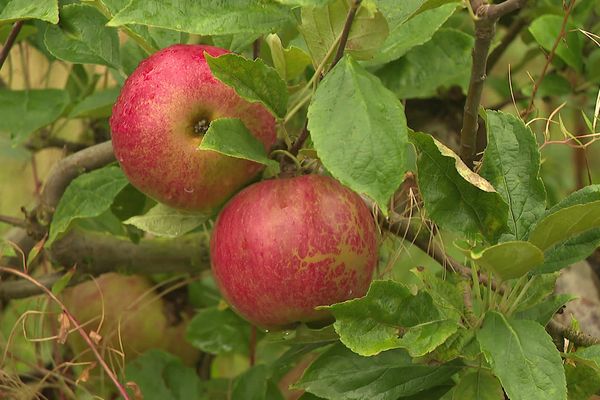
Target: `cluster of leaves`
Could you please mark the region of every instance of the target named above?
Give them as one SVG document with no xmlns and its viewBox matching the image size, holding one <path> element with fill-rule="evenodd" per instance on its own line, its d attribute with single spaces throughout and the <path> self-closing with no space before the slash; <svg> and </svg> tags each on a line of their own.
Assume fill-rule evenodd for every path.
<svg viewBox="0 0 600 400">
<path fill-rule="evenodd" d="M 153 350 L 126 365 L 125 378 L 138 384 L 146 399 L 237 398 L 254 399 L 283 399 L 277 384 L 304 357 L 316 357 L 293 386 L 306 391 L 300 399 L 503 399 L 504 393 L 512 400 L 585 399 L 600 388 L 600 347 L 594 346 L 561 353 L 544 327 L 571 296 L 553 294 L 558 271 L 590 255 L 600 244 L 600 186 L 592 185 L 548 205 L 539 147 L 535 134 L 521 118 L 503 111 L 481 110 L 488 142 L 477 172 L 471 171 L 441 138 L 409 129 L 402 100 L 446 96 L 452 86 L 465 92 L 469 82 L 474 35 L 462 25 L 471 18 L 462 1 L 396 0 L 363 1 L 352 22 L 343 59 L 333 62 L 352 2 L 344 0 L 213 1 L 105 0 L 88 1 L 6 0 L 0 6 L 0 22 L 28 21 L 17 39 L 43 52 L 50 62 L 70 62 L 70 74 L 64 89 L 0 90 L 0 130 L 14 146 L 23 146 L 53 132 L 57 121 L 75 119 L 106 122 L 121 85 L 142 58 L 169 44 L 191 42 L 211 43 L 238 52 L 207 60 L 215 76 L 249 101 L 263 103 L 277 119 L 282 141 L 291 146 L 307 119 L 311 142 L 299 158 L 315 158 L 328 173 L 350 188 L 371 198 L 386 217 L 395 213 L 389 203 L 408 171 L 416 172 L 424 216 L 456 241 L 461 256 L 473 270 L 473 280 L 453 275 L 443 278 L 431 270 L 413 270 L 410 281 L 376 280 L 365 297 L 326 307 L 335 316 L 335 324 L 318 330 L 302 326 L 292 331 L 259 333 L 254 340 L 251 326 L 223 305 L 210 277 L 189 285 L 190 303 L 199 310 L 188 327 L 187 338 L 194 346 L 216 357 L 212 363 L 213 379 L 206 381 L 171 355 Z M 46 245 L 48 249 L 73 227 L 107 233 L 137 241 L 146 233 L 174 239 L 202 227 L 211 217 L 182 213 L 150 200 L 130 186 L 118 166 L 112 165 L 80 176 L 71 183 L 55 211 Z M 588 51 L 584 33 L 575 30 L 599 11 L 593 0 L 581 0 L 573 11 L 566 39 L 557 46 L 553 69 L 539 89 L 542 96 L 568 96 L 574 89 L 566 77 L 575 74 L 582 82 L 599 82 L 600 49 Z M 238 119 L 214 120 L 202 141 L 201 148 L 265 164 L 270 175 L 279 168 Z M 549 0 L 530 5 L 519 18 L 531 19 L 526 38 L 537 55 L 539 46 L 550 52 L 562 26 L 562 9 Z M 97 90 L 100 75 L 87 65 L 103 66 L 117 85 Z M 262 38 L 262 57 L 253 61 L 249 55 L 253 41 Z M 484 273 L 499 285 L 481 285 L 477 273 Z M 500 95 L 508 95 L 504 82 L 490 81 Z M 250 353 L 256 353 L 257 364 L 249 368 Z M 524 85 L 517 89 L 527 96 L 532 87 Z M 257 350 L 248 344 L 257 339 Z M 119 32 L 129 38 L 120 42 Z"/>
</svg>

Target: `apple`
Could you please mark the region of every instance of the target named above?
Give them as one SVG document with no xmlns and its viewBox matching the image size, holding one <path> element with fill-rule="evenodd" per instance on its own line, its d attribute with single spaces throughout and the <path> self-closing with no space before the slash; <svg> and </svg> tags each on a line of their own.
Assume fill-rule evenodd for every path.
<svg viewBox="0 0 600 400">
<path fill-rule="evenodd" d="M 244 100 L 230 87 L 217 80 L 210 71 L 204 52 L 214 57 L 227 53 L 227 50 L 205 45 L 174 45 L 155 53 L 140 63 L 136 70 L 128 77 L 113 108 L 110 124 L 115 155 L 129 181 L 142 192 L 160 202 L 177 209 L 202 212 L 211 212 L 226 201 L 230 196 L 255 177 L 263 166 L 250 161 L 226 156 L 216 152 L 197 149 L 212 120 L 220 118 L 239 118 L 268 151 L 276 139 L 275 119 L 264 106 Z"/>
<path fill-rule="evenodd" d="M 150 281 L 143 277 L 135 275 L 128 276 L 115 273 L 106 273 L 92 281 L 88 281 L 65 290 L 62 295 L 62 300 L 68 311 L 72 313 L 88 334 L 93 331 L 102 337 L 97 346 L 104 359 L 113 359 L 120 365 L 120 358 L 109 349 L 121 350 L 122 343 L 126 361 L 130 361 L 140 354 L 152 348 L 163 349 L 181 357 L 189 365 L 193 365 L 200 353 L 183 339 L 187 322 L 186 318 L 178 325 L 171 325 L 165 311 L 163 298 L 157 298 Z M 77 361 L 91 361 L 95 359 L 88 346 L 77 332 L 71 332 L 67 338 L 67 342 L 77 357 Z"/>
<path fill-rule="evenodd" d="M 310 322 L 328 318 L 329 314 L 322 310 L 314 310 L 316 306 L 328 305 L 365 295 L 378 259 L 376 228 L 370 211 L 358 195 L 332 178 L 316 175 L 305 175 L 297 177 L 268 180 L 247 187 L 232 198 L 221 211 L 212 233 L 210 248 L 212 271 L 225 299 L 244 318 L 262 328 L 271 329 L 293 326 L 297 322 Z"/>
</svg>

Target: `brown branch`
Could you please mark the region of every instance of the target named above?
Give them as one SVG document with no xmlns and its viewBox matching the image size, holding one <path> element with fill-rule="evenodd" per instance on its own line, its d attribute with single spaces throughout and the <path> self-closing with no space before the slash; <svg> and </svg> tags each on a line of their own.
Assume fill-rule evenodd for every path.
<svg viewBox="0 0 600 400">
<path fill-rule="evenodd" d="M 18 35 L 25 21 L 21 20 L 14 23 L 13 27 L 0 53 L 0 70 L 8 57 L 10 51 L 13 46 Z"/>
<path fill-rule="evenodd" d="M 18 227 L 25 228 L 27 225 L 25 220 L 21 218 L 11 217 L 13 216 L 0 215 L 0 223 L 4 223 L 13 226 Z"/>
<path fill-rule="evenodd" d="M 210 268 L 208 235 L 203 233 L 187 235 L 176 240 L 154 239 L 142 239 L 139 244 L 135 244 L 125 238 L 119 238 L 111 235 L 74 229 L 54 244 L 50 252 L 51 258 L 59 264 L 69 268 L 76 265 L 76 274 L 68 284 L 72 285 L 94 276 L 113 271 L 144 275 L 160 273 L 196 273 Z M 0 299 L 11 299 L 28 297 L 41 294 L 41 288 L 27 281 L 10 281 L 0 282 Z M 64 273 L 52 273 L 37 279 L 43 286 L 50 288 Z"/>
<path fill-rule="evenodd" d="M 566 34 L 566 28 L 570 14 L 573 9 L 575 4 L 575 0 L 571 0 L 569 4 L 565 9 L 565 13 L 563 19 L 560 32 L 556 39 L 550 52 L 546 57 L 546 61 L 544 65 L 541 73 L 538 79 L 535 83 L 531 94 L 530 101 L 528 106 L 523 112 L 521 116 L 522 118 L 526 118 L 533 110 L 535 97 L 541 84 L 547 73 L 547 71 L 556 53 L 558 47 L 560 43 L 563 39 Z"/>
<path fill-rule="evenodd" d="M 460 154 L 462 159 L 469 168 L 473 168 L 476 152 L 478 125 L 478 111 L 481 101 L 482 92 L 486 78 L 487 62 L 490 46 L 494 36 L 496 22 L 502 16 L 521 7 L 527 0 L 507 0 L 499 4 L 485 4 L 480 0 L 471 0 L 471 6 L 476 16 L 475 23 L 475 42 L 472 57 L 472 63 L 471 76 L 464 109 L 463 122 L 460 139 Z"/>
<path fill-rule="evenodd" d="M 347 15 L 340 39 L 336 54 L 331 65 L 330 69 L 332 69 L 343 56 L 349 35 L 352 24 L 357 11 L 362 1 L 363 0 L 354 0 L 351 5 Z"/>
<path fill-rule="evenodd" d="M 8 239 L 15 243 L 27 255 L 35 244 L 36 240 L 40 240 L 47 232 L 51 218 L 60 199 L 70 182 L 82 173 L 105 166 L 115 160 L 111 142 L 107 141 L 87 148 L 62 159 L 55 164 L 48 176 L 40 197 L 40 203 L 28 216 L 28 229 L 17 229 L 11 230 Z"/>
<path fill-rule="evenodd" d="M 83 173 L 103 167 L 112 162 L 116 161 L 113 151 L 111 141 L 107 141 L 84 149 L 65 158 L 56 163 L 50 172 L 41 195 L 41 203 L 38 209 L 37 215 L 41 222 L 49 221 L 65 190 L 72 180 Z"/>
<path fill-rule="evenodd" d="M 551 336 L 569 340 L 578 346 L 586 347 L 597 344 L 600 344 L 600 338 L 597 338 L 576 330 L 572 328 L 566 327 L 555 321 L 551 320 L 546 327 Z"/>
</svg>

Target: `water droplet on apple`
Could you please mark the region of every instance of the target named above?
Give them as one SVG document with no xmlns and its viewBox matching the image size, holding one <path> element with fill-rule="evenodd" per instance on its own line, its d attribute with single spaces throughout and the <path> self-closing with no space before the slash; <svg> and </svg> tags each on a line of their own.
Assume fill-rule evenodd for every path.
<svg viewBox="0 0 600 400">
<path fill-rule="evenodd" d="M 184 191 L 187 193 L 193 193 L 194 191 L 194 189 L 192 188 L 184 188 Z"/>
<path fill-rule="evenodd" d="M 124 160 L 123 156 L 122 158 L 121 156 L 119 159 L 119 163 L 120 161 L 122 163 Z"/>
</svg>

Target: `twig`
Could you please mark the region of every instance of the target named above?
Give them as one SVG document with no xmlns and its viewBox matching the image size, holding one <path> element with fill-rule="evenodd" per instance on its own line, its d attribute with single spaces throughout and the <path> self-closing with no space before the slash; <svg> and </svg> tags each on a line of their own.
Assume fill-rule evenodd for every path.
<svg viewBox="0 0 600 400">
<path fill-rule="evenodd" d="M 332 69 L 343 56 L 346 45 L 349 35 L 350 30 L 355 16 L 358 9 L 362 1 L 363 0 L 354 0 L 352 3 L 348 12 L 342 32 L 340 42 L 335 56 L 330 69 Z"/>
<path fill-rule="evenodd" d="M 23 219 L 4 215 L 0 215 L 0 223 L 3 223 L 17 227 L 25 228 L 27 225 L 26 221 Z"/>
<path fill-rule="evenodd" d="M 582 332 L 574 330 L 573 328 L 566 327 L 555 321 L 551 320 L 546 327 L 551 336 L 556 337 L 567 339 L 572 342 L 578 346 L 586 347 L 597 344 L 600 344 L 600 339 L 586 334 Z"/>
<path fill-rule="evenodd" d="M 484 83 L 486 79 L 487 61 L 490 45 L 495 33 L 495 26 L 498 19 L 502 16 L 521 7 L 527 0 L 507 0 L 499 4 L 486 4 L 479 0 L 471 0 L 471 4 L 475 17 L 475 43 L 472 56 L 472 64 L 471 75 L 463 117 L 463 125 L 461 131 L 460 152 L 461 157 L 467 166 L 472 169 L 475 160 L 478 126 L 478 114 Z"/>
<path fill-rule="evenodd" d="M 10 50 L 14 44 L 17 37 L 25 21 L 21 20 L 14 23 L 13 27 L 0 53 L 0 69 L 1 69 L 9 54 Z"/>
<path fill-rule="evenodd" d="M 568 19 L 575 4 L 575 0 L 571 0 L 569 4 L 565 9 L 565 14 L 563 18 L 561 29 L 558 36 L 555 41 L 552 48 L 546 58 L 546 62 L 538 79 L 535 83 L 533 87 L 528 107 L 522 112 L 521 116 L 524 120 L 533 110 L 535 97 L 540 86 L 554 57 L 558 47 L 560 43 L 564 37 L 566 33 L 566 28 L 568 21 Z"/>
<path fill-rule="evenodd" d="M 126 400 L 130 400 L 126 390 L 118 380 L 114 373 L 106 363 L 98 351 L 95 345 L 88 335 L 79 323 L 58 298 L 45 286 L 35 280 L 35 279 L 24 273 L 10 268 L 0 267 L 0 271 L 7 273 L 13 274 L 28 281 L 32 284 L 38 287 L 57 304 L 61 307 L 62 311 L 72 325 L 74 325 L 81 336 L 92 351 L 96 358 L 111 380 L 121 395 Z"/>
</svg>

